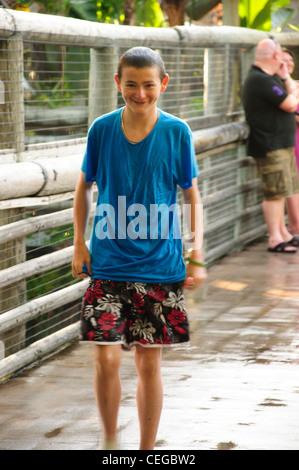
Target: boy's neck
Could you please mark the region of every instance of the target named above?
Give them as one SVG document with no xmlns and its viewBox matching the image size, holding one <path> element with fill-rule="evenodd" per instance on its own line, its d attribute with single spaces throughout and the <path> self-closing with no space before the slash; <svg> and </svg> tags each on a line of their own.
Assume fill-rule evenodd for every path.
<svg viewBox="0 0 299 470">
<path fill-rule="evenodd" d="M 134 126 L 134 128 L 143 128 L 152 127 L 154 126 L 158 119 L 159 113 L 157 107 L 155 107 L 148 112 L 144 114 L 140 114 L 132 112 L 128 106 L 125 106 L 124 110 L 123 111 L 123 117 L 125 121 L 128 126 Z"/>
<path fill-rule="evenodd" d="M 155 126 L 157 122 L 159 116 L 159 112 L 156 107 L 151 110 L 147 113 L 143 114 L 138 114 L 133 112 L 126 106 L 122 112 L 122 128 L 126 138 L 132 143 L 136 143 L 144 139 L 152 130 Z"/>
</svg>

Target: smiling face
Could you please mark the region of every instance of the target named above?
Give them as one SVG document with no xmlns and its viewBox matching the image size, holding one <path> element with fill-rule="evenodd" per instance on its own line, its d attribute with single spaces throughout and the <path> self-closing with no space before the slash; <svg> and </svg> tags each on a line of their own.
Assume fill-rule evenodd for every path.
<svg viewBox="0 0 299 470">
<path fill-rule="evenodd" d="M 118 90 L 122 93 L 123 98 L 128 108 L 132 113 L 145 114 L 156 111 L 156 104 L 160 95 L 166 88 L 168 81 L 168 76 L 167 74 L 161 82 L 160 71 L 156 64 L 155 66 L 138 68 L 130 66 L 123 67 L 122 71 L 121 80 L 116 73 L 115 78 Z"/>
<path fill-rule="evenodd" d="M 291 76 L 294 70 L 294 61 L 292 55 L 285 51 L 283 51 L 282 54 L 282 60 L 286 63 L 288 72 Z"/>
</svg>

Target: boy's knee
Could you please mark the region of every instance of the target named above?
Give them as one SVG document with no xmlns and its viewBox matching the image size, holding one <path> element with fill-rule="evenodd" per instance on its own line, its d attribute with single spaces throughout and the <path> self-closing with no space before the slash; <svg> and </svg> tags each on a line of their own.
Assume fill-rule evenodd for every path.
<svg viewBox="0 0 299 470">
<path fill-rule="evenodd" d="M 144 377 L 151 377 L 155 375 L 160 372 L 161 366 L 161 352 L 160 348 L 154 349 L 148 349 L 140 347 L 136 347 L 135 360 L 136 367 L 138 374 Z"/>
<path fill-rule="evenodd" d="M 112 346 L 113 347 L 107 346 L 97 346 L 95 353 L 95 367 L 97 372 L 102 375 L 112 375 L 118 372 L 120 367 L 121 359 L 121 355 L 118 347 Z"/>
</svg>

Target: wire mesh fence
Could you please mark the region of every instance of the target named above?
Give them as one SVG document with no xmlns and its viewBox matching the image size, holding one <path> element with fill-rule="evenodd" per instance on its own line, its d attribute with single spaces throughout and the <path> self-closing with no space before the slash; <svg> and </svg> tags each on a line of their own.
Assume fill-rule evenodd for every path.
<svg viewBox="0 0 299 470">
<path fill-rule="evenodd" d="M 63 44 L 35 43 L 23 41 L 22 46 L 17 42 L 7 50 L 6 41 L 0 39 L 0 73 L 2 92 L 1 96 L 5 106 L 1 119 L 0 136 L 1 148 L 15 148 L 16 132 L 21 134 L 25 145 L 49 141 L 70 139 L 86 136 L 89 120 L 90 49 L 86 47 L 76 47 Z M 242 62 L 241 58 L 242 52 L 240 47 L 222 45 L 212 49 L 194 46 L 181 48 L 161 45 L 158 49 L 166 64 L 166 69 L 170 76 L 170 81 L 166 91 L 160 101 L 163 109 L 188 121 L 197 118 L 216 114 L 220 117 L 241 111 L 240 99 L 233 98 L 235 93 L 233 87 L 240 76 Z M 115 70 L 109 70 L 111 62 L 111 50 L 99 51 L 101 58 L 101 79 L 97 86 L 99 103 L 113 89 L 117 94 L 114 79 Z M 126 48 L 118 47 L 114 63 L 116 64 L 119 57 Z M 116 101 L 116 108 L 124 104 L 119 94 Z"/>
<path fill-rule="evenodd" d="M 0 309 L 1 314 L 29 304 L 37 299 L 59 291 L 75 282 L 71 275 L 70 261 L 66 265 L 65 260 L 61 262 L 43 263 L 43 260 L 59 251 L 72 247 L 73 239 L 73 229 L 72 224 L 66 222 L 65 225 L 36 232 L 24 237 L 0 245 L 1 272 Z M 73 322 L 77 319 L 79 301 L 75 301 L 58 309 L 50 308 L 20 327 L 10 329 L 1 338 L 5 345 L 5 356 L 9 355 L 28 346 L 32 343 Z M 27 220 L 32 224 L 36 218 L 63 210 L 60 204 L 50 204 L 45 207 L 36 207 L 29 210 L 25 208 L 18 210 L 18 215 L 11 215 L 12 210 L 0 212 L 7 217 L 0 219 L 0 224 L 6 226 Z M 69 200 L 67 205 L 71 207 L 73 201 Z M 25 270 L 26 262 L 28 266 Z"/>
<path fill-rule="evenodd" d="M 24 42 L 24 91 L 25 121 L 25 143 L 45 142 L 49 139 L 66 139 L 85 136 L 87 127 L 88 81 L 89 59 L 89 50 L 85 48 L 74 48 L 61 45 L 28 43 Z"/>
</svg>

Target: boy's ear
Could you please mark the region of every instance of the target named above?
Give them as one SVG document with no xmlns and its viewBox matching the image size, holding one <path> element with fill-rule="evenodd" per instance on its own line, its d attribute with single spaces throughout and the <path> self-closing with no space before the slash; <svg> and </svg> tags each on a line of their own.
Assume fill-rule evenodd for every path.
<svg viewBox="0 0 299 470">
<path fill-rule="evenodd" d="M 165 76 L 162 81 L 161 90 L 161 92 L 164 92 L 166 89 L 169 79 L 169 75 L 167 74 L 165 74 Z"/>
<path fill-rule="evenodd" d="M 116 81 L 118 91 L 122 92 L 121 91 L 121 89 L 120 80 L 116 72 L 114 75 L 115 83 Z"/>
</svg>

